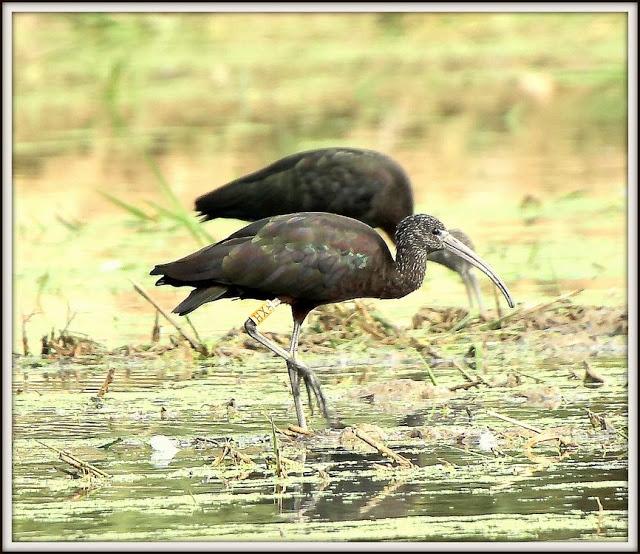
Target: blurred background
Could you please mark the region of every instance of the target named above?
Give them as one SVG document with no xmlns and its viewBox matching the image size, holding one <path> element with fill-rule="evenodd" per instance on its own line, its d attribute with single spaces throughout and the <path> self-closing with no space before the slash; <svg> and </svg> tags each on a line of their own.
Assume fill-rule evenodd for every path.
<svg viewBox="0 0 640 554">
<path fill-rule="evenodd" d="M 19 351 L 23 324 L 33 351 L 43 333 L 66 326 L 110 346 L 149 340 L 155 313 L 133 290 L 128 278 L 138 281 L 169 310 L 189 291 L 165 287 L 156 289 L 148 273 L 154 264 L 174 260 L 239 228 L 242 222 L 224 221 L 200 225 L 192 214 L 193 200 L 201 194 L 286 155 L 306 149 L 339 145 L 377 149 L 402 163 L 413 182 L 418 211 L 434 214 L 450 227 L 463 227 L 474 239 L 478 252 L 498 270 L 519 302 L 529 304 L 585 287 L 577 302 L 618 306 L 626 302 L 626 155 L 627 147 L 626 14 L 579 14 L 173 14 L 14 14 L 13 88 L 14 346 Z M 403 326 L 423 304 L 467 306 L 464 285 L 449 271 L 431 263 L 423 289 L 401 300 L 380 302 L 379 308 Z M 193 313 L 192 320 L 203 337 L 215 336 L 241 324 L 255 305 L 225 300 Z M 289 315 L 283 307 L 267 327 L 289 329 Z M 486 305 L 494 306 L 490 282 L 482 281 Z"/>
</svg>

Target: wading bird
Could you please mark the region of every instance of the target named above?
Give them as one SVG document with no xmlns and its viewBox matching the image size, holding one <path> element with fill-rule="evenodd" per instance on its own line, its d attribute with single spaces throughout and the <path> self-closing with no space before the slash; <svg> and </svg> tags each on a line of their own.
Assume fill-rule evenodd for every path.
<svg viewBox="0 0 640 554">
<path fill-rule="evenodd" d="M 413 213 L 414 205 L 410 180 L 401 166 L 387 155 L 371 150 L 341 147 L 334 147 L 303 152 L 291 155 L 277 161 L 260 170 L 237 179 L 196 199 L 195 208 L 204 221 L 220 218 L 232 218 L 248 221 L 254 221 L 272 216 L 300 212 L 328 212 L 357 219 L 373 227 L 381 228 L 394 242 L 396 228 L 400 221 Z M 466 288 L 470 307 L 473 307 L 473 295 L 481 314 L 483 310 L 479 287 L 471 265 L 462 260 L 454 260 L 446 255 L 428 258 L 459 274 Z M 474 250 L 471 241 L 461 230 L 452 230 L 453 235 Z"/>
<path fill-rule="evenodd" d="M 251 223 L 223 240 L 176 261 L 155 266 L 151 274 L 161 276 L 156 285 L 190 286 L 195 288 L 173 311 L 181 315 L 188 314 L 203 304 L 225 298 L 249 298 L 269 301 L 245 321 L 244 327 L 249 335 L 286 361 L 299 426 L 307 427 L 299 393 L 299 376 L 304 380 L 308 392 L 312 391 L 325 418 L 329 419 L 325 398 L 314 372 L 298 360 L 296 355 L 301 325 L 310 311 L 320 305 L 365 297 L 386 299 L 402 297 L 417 289 L 424 279 L 428 254 L 445 249 L 462 258 L 485 273 L 501 291 L 512 308 L 513 302 L 505 285 L 495 272 L 470 249 L 450 234 L 439 220 L 429 215 L 418 214 L 404 218 L 396 228 L 395 239 L 397 248 L 395 261 L 381 236 L 371 227 L 355 219 L 329 213 L 307 212 L 270 217 Z M 293 318 L 293 329 L 289 351 L 285 350 L 260 333 L 257 327 L 281 301 L 290 305 Z"/>
<path fill-rule="evenodd" d="M 473 265 L 466 260 L 445 249 L 441 249 L 428 255 L 428 260 L 442 265 L 459 274 L 465 286 L 470 307 L 473 308 L 474 300 L 480 314 L 484 314 L 484 309 L 478 281 L 473 269 Z M 452 236 L 461 242 L 470 249 L 475 251 L 473 243 L 469 237 L 464 232 L 459 229 L 450 229 L 449 232 Z"/>
</svg>

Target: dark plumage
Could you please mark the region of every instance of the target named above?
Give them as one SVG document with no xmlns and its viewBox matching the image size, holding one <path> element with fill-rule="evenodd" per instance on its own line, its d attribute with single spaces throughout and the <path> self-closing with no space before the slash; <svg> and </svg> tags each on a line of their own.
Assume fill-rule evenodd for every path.
<svg viewBox="0 0 640 554">
<path fill-rule="evenodd" d="M 380 227 L 393 239 L 398 222 L 413 212 L 413 200 L 410 180 L 400 165 L 389 157 L 371 150 L 339 147 L 302 152 L 285 157 L 260 170 L 235 180 L 196 199 L 195 208 L 205 221 L 217 218 L 234 218 L 252 222 L 270 216 L 300 212 L 329 212 L 357 219 L 373 227 Z"/>
<path fill-rule="evenodd" d="M 196 199 L 195 208 L 204 221 L 220 218 L 233 218 L 248 221 L 254 221 L 272 216 L 300 212 L 328 212 L 357 219 L 373 227 L 382 228 L 394 242 L 397 225 L 401 220 L 413 213 L 414 205 L 410 180 L 401 166 L 387 155 L 371 150 L 341 147 L 334 147 L 303 152 L 285 157 L 262 169 L 237 179 Z M 467 271 L 468 265 L 448 262 L 446 256 L 437 256 L 429 259 L 449 268 L 460 275 L 467 289 L 470 305 L 473 305 L 471 292 L 475 292 L 478 308 L 482 311 L 480 292 L 474 275 Z M 468 237 L 460 232 L 462 237 L 468 241 Z"/>
<path fill-rule="evenodd" d="M 289 353 L 256 331 L 259 319 L 249 317 L 244 326 L 250 335 L 287 361 L 300 426 L 305 424 L 300 404 L 297 377 L 301 376 L 315 395 L 326 416 L 325 400 L 315 374 L 295 358 L 300 327 L 310 310 L 323 304 L 364 297 L 399 298 L 417 289 L 423 281 L 428 254 L 445 248 L 462 257 L 486 273 L 501 290 L 512 306 L 512 301 L 505 286 L 487 264 L 481 261 L 474 252 L 449 234 L 438 219 L 425 215 L 409 216 L 401 221 L 396 232 L 397 253 L 395 261 L 385 242 L 373 228 L 357 220 L 329 213 L 308 212 L 269 217 L 250 224 L 223 240 L 176 261 L 156 266 L 150 274 L 163 276 L 157 281 L 157 285 L 190 286 L 195 290 L 173 310 L 185 315 L 205 303 L 224 298 L 276 299 L 291 306 L 295 324 Z"/>
</svg>

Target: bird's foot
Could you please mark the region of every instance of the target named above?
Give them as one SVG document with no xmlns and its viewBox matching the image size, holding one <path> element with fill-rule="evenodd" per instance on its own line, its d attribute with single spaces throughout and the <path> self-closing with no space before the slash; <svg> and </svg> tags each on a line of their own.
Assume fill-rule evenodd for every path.
<svg viewBox="0 0 640 554">
<path fill-rule="evenodd" d="M 315 396 L 319 407 L 324 417 L 329 421 L 329 418 L 326 401 L 318 380 L 313 371 L 305 365 L 295 359 L 291 352 L 287 352 L 277 344 L 263 336 L 257 329 L 257 322 L 252 316 L 246 320 L 244 325 L 245 329 L 250 336 L 286 361 L 288 365 L 292 366 L 298 375 L 302 377 L 308 390 L 311 389 Z"/>
<path fill-rule="evenodd" d="M 312 392 L 316 399 L 316 401 L 321 412 L 327 421 L 331 421 L 330 420 L 325 397 L 319 382 L 314 372 L 306 365 L 294 359 L 290 361 L 296 370 L 299 376 L 302 377 L 306 387 L 308 400 L 311 413 L 313 414 L 313 405 L 311 397 Z"/>
</svg>

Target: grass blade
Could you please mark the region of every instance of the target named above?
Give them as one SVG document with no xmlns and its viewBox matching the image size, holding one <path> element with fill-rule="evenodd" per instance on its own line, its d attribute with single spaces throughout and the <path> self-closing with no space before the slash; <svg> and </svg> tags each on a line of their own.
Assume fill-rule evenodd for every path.
<svg viewBox="0 0 640 554">
<path fill-rule="evenodd" d="M 165 215 L 173 219 L 188 229 L 191 234 L 200 244 L 211 243 L 216 242 L 204 229 L 191 213 L 186 210 L 164 176 L 157 162 L 145 151 L 142 155 L 152 172 L 160 189 L 167 198 L 173 207 L 173 211 L 167 209 L 161 208 L 156 204 L 153 205 Z"/>
<path fill-rule="evenodd" d="M 103 191 L 98 191 L 100 194 L 115 205 L 121 208 L 140 220 L 147 221 L 153 221 L 156 219 L 135 206 L 132 205 L 108 193 Z"/>
</svg>

